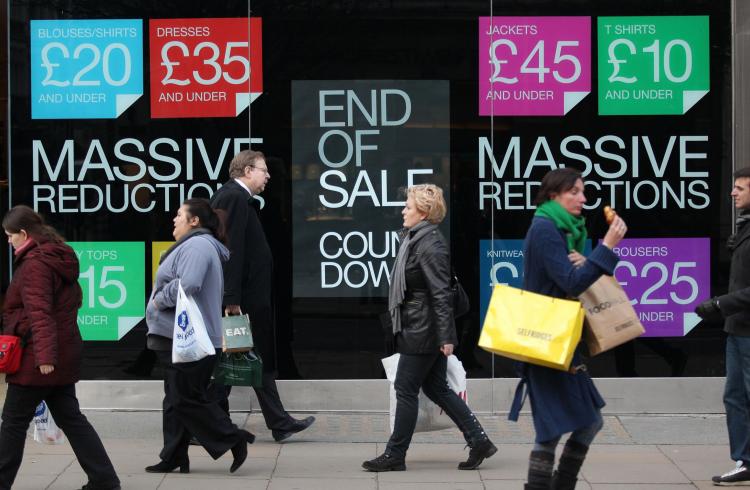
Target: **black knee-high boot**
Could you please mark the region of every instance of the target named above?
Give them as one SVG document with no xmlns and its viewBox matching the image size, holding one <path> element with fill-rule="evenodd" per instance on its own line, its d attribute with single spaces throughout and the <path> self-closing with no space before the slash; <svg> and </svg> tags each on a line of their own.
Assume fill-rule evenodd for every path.
<svg viewBox="0 0 750 490">
<path fill-rule="evenodd" d="M 524 487 L 525 490 L 549 490 L 554 462 L 554 454 L 544 451 L 533 451 L 530 453 L 528 473 L 528 482 Z"/>
<path fill-rule="evenodd" d="M 554 490 L 574 490 L 577 482 L 577 477 L 587 453 L 589 447 L 574 441 L 568 440 L 561 455 L 557 470 L 553 475 L 551 488 Z"/>
</svg>

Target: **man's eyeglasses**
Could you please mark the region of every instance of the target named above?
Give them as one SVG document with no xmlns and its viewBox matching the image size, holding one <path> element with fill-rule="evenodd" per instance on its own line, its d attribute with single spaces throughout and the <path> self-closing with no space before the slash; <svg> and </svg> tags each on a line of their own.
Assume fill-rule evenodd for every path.
<svg viewBox="0 0 750 490">
<path fill-rule="evenodd" d="M 270 176 L 270 174 L 268 168 L 264 167 L 260 167 L 253 165 L 248 165 L 248 167 L 255 169 L 260 170 L 265 173 L 265 174 Z"/>
</svg>

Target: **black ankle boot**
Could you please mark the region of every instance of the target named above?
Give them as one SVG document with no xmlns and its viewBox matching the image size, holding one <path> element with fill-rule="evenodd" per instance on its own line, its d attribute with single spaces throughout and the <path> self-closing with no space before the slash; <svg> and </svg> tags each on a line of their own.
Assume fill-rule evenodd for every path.
<svg viewBox="0 0 750 490">
<path fill-rule="evenodd" d="M 474 470 L 486 459 L 497 453 L 497 448 L 489 439 L 484 429 L 472 412 L 470 420 L 464 421 L 467 425 L 463 426 L 456 422 L 463 434 L 468 446 L 470 447 L 470 452 L 467 460 L 458 464 L 458 470 Z"/>
<path fill-rule="evenodd" d="M 527 478 L 528 482 L 524 488 L 528 490 L 550 490 L 552 472 L 554 464 L 554 454 L 543 451 L 531 451 L 529 459 L 528 477 Z"/>
<path fill-rule="evenodd" d="M 484 440 L 474 443 L 470 446 L 470 452 L 467 460 L 458 464 L 458 470 L 474 470 L 486 459 L 497 453 L 497 448 L 487 437 Z"/>
<path fill-rule="evenodd" d="M 170 473 L 175 469 L 179 467 L 180 473 L 189 473 L 189 461 L 187 457 L 186 457 L 175 462 L 171 462 L 161 461 L 155 465 L 147 466 L 145 469 L 146 472 L 151 473 Z"/>
<path fill-rule="evenodd" d="M 248 455 L 247 444 L 251 444 L 255 441 L 255 436 L 247 431 L 242 429 L 239 430 L 241 438 L 231 449 L 231 452 L 233 456 L 233 461 L 230 467 L 230 473 L 233 473 L 239 469 L 245 461 Z"/>
<path fill-rule="evenodd" d="M 561 455 L 557 470 L 553 476 L 551 489 L 556 490 L 574 490 L 577 482 L 577 477 L 587 453 L 589 447 L 574 441 L 568 440 Z"/>
</svg>

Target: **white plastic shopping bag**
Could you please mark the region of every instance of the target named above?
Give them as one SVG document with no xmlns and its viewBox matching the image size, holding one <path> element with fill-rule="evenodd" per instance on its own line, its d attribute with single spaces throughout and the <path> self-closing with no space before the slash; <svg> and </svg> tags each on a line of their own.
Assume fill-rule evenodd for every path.
<svg viewBox="0 0 750 490">
<path fill-rule="evenodd" d="M 453 422 L 443 410 L 433 402 L 420 390 L 418 402 L 419 410 L 415 432 L 425 432 L 446 429 L 454 426 Z M 467 403 L 467 391 L 466 374 L 461 362 L 452 354 L 447 360 L 447 377 L 449 387 L 463 400 Z M 390 424 L 391 432 L 393 431 L 397 401 L 394 387 L 400 354 L 395 354 L 381 360 L 387 377 L 390 383 Z"/>
<path fill-rule="evenodd" d="M 211 355 L 215 355 L 215 349 L 208 335 L 202 315 L 194 299 L 186 294 L 180 283 L 179 283 L 175 315 L 173 339 L 172 358 L 172 363 L 181 363 L 197 361 Z"/>
<path fill-rule="evenodd" d="M 65 436 L 55 423 L 53 418 L 46 403 L 43 401 L 37 406 L 33 420 L 34 426 L 34 432 L 33 437 L 36 442 L 45 444 L 56 445 L 65 443 Z"/>
</svg>

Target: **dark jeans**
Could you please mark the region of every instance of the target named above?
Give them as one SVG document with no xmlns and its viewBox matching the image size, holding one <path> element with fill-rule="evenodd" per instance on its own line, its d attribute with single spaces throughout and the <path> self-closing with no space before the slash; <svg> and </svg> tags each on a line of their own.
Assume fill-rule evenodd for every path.
<svg viewBox="0 0 750 490">
<path fill-rule="evenodd" d="M 736 461 L 743 461 L 750 464 L 750 337 L 737 336 L 731 334 L 727 336 L 726 349 L 726 379 L 723 399 L 725 407 L 730 447 L 731 458 Z"/>
<path fill-rule="evenodd" d="M 81 466 L 93 487 L 105 489 L 116 487 L 120 483 L 113 466 L 97 433 L 80 411 L 74 384 L 47 387 L 25 386 L 9 383 L 2 415 L 2 425 L 0 429 L 0 489 L 9 490 L 12 486 L 22 461 L 27 431 L 32 420 L 37 406 L 41 401 L 45 400 L 58 427 L 64 432 Z"/>
<path fill-rule="evenodd" d="M 217 459 L 236 444 L 246 438 L 207 390 L 217 357 L 209 356 L 196 362 L 180 363 L 172 363 L 171 351 L 156 351 L 160 362 L 164 368 L 163 430 L 164 446 L 159 457 L 164 461 L 175 463 L 187 457 L 190 435 L 194 435 L 211 457 Z"/>
<path fill-rule="evenodd" d="M 397 404 L 393 431 L 386 447 L 386 453 L 404 459 L 412 438 L 418 417 L 418 395 L 421 387 L 427 397 L 439 406 L 446 413 L 462 432 L 467 442 L 472 444 L 487 438 L 479 422 L 463 400 L 451 390 L 447 382 L 447 359 L 441 352 L 433 354 L 401 354 L 399 361 L 394 387 L 396 392 Z"/>
</svg>

